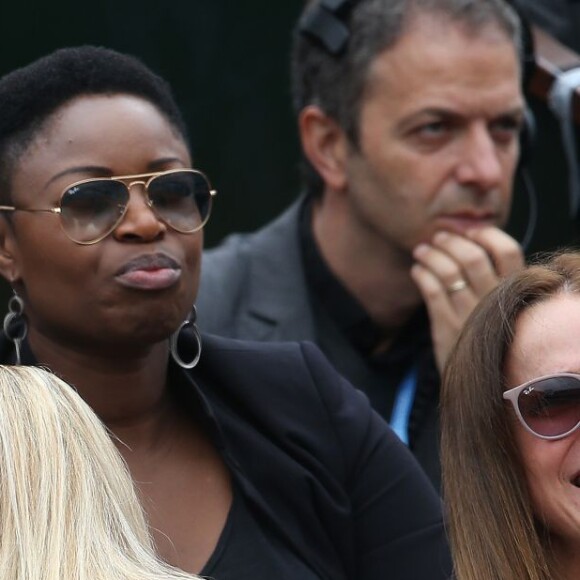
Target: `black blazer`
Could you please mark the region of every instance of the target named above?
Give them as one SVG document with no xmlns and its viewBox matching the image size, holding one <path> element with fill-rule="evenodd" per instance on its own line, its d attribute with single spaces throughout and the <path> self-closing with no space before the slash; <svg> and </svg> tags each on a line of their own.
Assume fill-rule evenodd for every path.
<svg viewBox="0 0 580 580">
<path fill-rule="evenodd" d="M 184 371 L 171 362 L 169 372 L 171 386 L 202 415 L 196 419 L 204 421 L 255 518 L 262 521 L 321 578 L 327 580 L 441 580 L 449 578 L 451 566 L 444 532 L 439 498 L 412 455 L 371 408 L 366 397 L 341 378 L 314 345 L 307 343 L 273 343 L 245 342 L 205 335 L 201 363 L 192 371 Z M 0 360 L 9 361 L 13 358 L 9 344 L 4 338 L 0 343 Z M 235 580 L 252 580 L 252 572 L 240 570 Z M 189 336 L 179 345 L 189 350 Z"/>
<path fill-rule="evenodd" d="M 338 375 L 315 345 L 308 343 L 272 343 L 244 342 L 205 335 L 201 362 L 192 377 L 219 430 L 224 456 L 230 465 L 250 504 L 321 577 L 330 580 L 432 580 L 449 578 L 451 569 L 443 527 L 439 497 L 411 454 L 370 406 L 367 398 Z"/>
</svg>

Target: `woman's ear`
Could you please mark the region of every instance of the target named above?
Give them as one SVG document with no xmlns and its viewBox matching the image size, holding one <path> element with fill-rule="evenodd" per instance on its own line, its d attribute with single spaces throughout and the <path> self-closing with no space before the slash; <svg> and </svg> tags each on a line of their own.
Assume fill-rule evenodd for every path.
<svg viewBox="0 0 580 580">
<path fill-rule="evenodd" d="M 346 163 L 349 149 L 348 140 L 344 132 L 335 120 L 328 116 L 318 107 L 314 105 L 309 105 L 300 112 L 299 119 L 299 131 L 303 150 L 306 157 L 324 181 L 325 187 L 335 190 L 343 190 L 347 184 Z"/>
<path fill-rule="evenodd" d="M 19 262 L 17 258 L 17 246 L 13 227 L 8 218 L 4 215 L 0 215 L 0 273 L 9 283 L 14 284 L 20 280 L 20 273 Z"/>
</svg>

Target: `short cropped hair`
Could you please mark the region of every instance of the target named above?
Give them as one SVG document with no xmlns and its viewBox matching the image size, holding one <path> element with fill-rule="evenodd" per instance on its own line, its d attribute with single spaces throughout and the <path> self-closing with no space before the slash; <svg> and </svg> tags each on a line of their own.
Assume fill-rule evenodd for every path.
<svg viewBox="0 0 580 580">
<path fill-rule="evenodd" d="M 138 59 L 103 47 L 81 46 L 60 49 L 0 78 L 0 198 L 3 203 L 9 203 L 11 179 L 14 166 L 56 110 L 75 98 L 85 95 L 129 94 L 145 99 L 158 109 L 187 143 L 187 131 L 185 123 L 167 82 L 153 72 Z"/>
<path fill-rule="evenodd" d="M 513 43 L 517 53 L 521 54 L 520 25 L 517 13 L 503 0 L 355 0 L 349 13 L 340 19 L 348 27 L 349 35 L 344 49 L 337 54 L 331 54 L 319 39 L 301 30 L 300 23 L 309 11 L 316 9 L 321 0 L 313 0 L 308 2 L 303 14 L 294 31 L 291 61 L 292 93 L 294 109 L 297 116 L 307 105 L 316 105 L 327 115 L 335 120 L 344 131 L 352 146 L 359 148 L 359 121 L 364 91 L 372 63 L 384 51 L 393 47 L 405 33 L 414 16 L 425 13 L 465 26 L 470 31 L 476 32 L 489 25 L 497 27 Z M 310 193 L 321 194 L 322 182 L 311 167 L 305 174 L 306 184 Z"/>
<path fill-rule="evenodd" d="M 126 466 L 103 425 L 91 409 L 71 387 L 47 371 L 34 367 L 0 366 L 0 579 L 5 580 L 68 580 L 84 578 L 94 580 L 201 580 L 200 578 L 168 566 L 157 558 L 147 524 Z"/>
</svg>

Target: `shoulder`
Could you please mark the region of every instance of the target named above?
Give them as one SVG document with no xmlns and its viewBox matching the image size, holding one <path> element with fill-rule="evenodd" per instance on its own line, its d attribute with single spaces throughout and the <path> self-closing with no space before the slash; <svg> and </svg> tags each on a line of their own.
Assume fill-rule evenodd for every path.
<svg viewBox="0 0 580 580">
<path fill-rule="evenodd" d="M 225 338 L 205 333 L 203 339 L 204 350 L 203 361 L 205 368 L 210 368 L 224 378 L 243 385 L 246 380 L 252 381 L 254 389 L 258 391 L 262 388 L 282 390 L 287 390 L 291 396 L 295 397 L 298 390 L 316 390 L 327 386 L 328 382 L 344 382 L 343 378 L 335 371 L 317 346 L 309 342 L 266 342 Z M 256 378 L 268 381 L 257 383 Z"/>
<path fill-rule="evenodd" d="M 361 454 L 374 447 L 376 440 L 383 439 L 387 445 L 399 443 L 385 423 L 374 413 L 366 396 L 354 387 L 338 373 L 315 344 L 308 342 L 259 342 L 228 339 L 204 334 L 204 351 L 201 368 L 208 380 L 208 384 L 218 385 L 222 403 L 239 405 L 241 400 L 253 418 L 259 418 L 264 430 L 277 440 L 300 440 L 311 449 L 317 448 L 332 470 L 345 476 L 361 458 Z M 340 455 L 335 454 L 338 447 L 344 449 Z"/>
<path fill-rule="evenodd" d="M 318 537 L 320 542 L 301 544 L 301 550 L 313 561 L 321 560 L 321 568 L 329 571 L 326 577 L 339 577 L 339 570 L 348 577 L 365 580 L 414 578 L 441 580 L 448 577 L 448 563 L 439 498 L 409 451 L 371 408 L 367 398 L 338 374 L 315 345 L 310 343 L 266 343 L 241 341 L 205 335 L 200 376 L 232 457 L 236 458 L 240 469 L 258 490 L 261 499 L 285 532 L 309 529 L 309 538 Z M 330 545 L 334 550 L 321 549 Z"/>
<path fill-rule="evenodd" d="M 284 312 L 279 305 L 279 299 L 287 300 L 288 295 L 296 293 L 295 286 L 302 283 L 302 269 L 298 228 L 300 202 L 296 202 L 276 219 L 256 232 L 245 234 L 233 234 L 225 239 L 220 245 L 203 253 L 200 282 L 196 303 L 199 315 L 200 327 L 208 331 L 230 336 L 246 336 L 241 318 L 250 309 Z M 280 319 L 278 313 L 274 319 Z"/>
<path fill-rule="evenodd" d="M 218 276 L 222 278 L 235 276 L 248 267 L 251 259 L 268 257 L 281 247 L 292 247 L 298 244 L 298 224 L 301 200 L 299 200 L 289 207 L 279 216 L 257 231 L 250 233 L 237 233 L 229 235 L 219 246 L 203 251 L 202 280 Z"/>
<path fill-rule="evenodd" d="M 204 351 L 200 370 L 209 375 L 225 389 L 240 392 L 257 407 L 263 406 L 264 413 L 271 413 L 274 406 L 286 407 L 286 417 L 291 410 L 303 421 L 310 415 L 313 420 L 316 413 L 328 413 L 327 406 L 335 406 L 344 400 L 356 399 L 367 415 L 370 411 L 370 405 L 365 395 L 350 385 L 331 365 L 317 346 L 310 342 L 265 342 L 232 339 L 203 334 Z"/>
</svg>

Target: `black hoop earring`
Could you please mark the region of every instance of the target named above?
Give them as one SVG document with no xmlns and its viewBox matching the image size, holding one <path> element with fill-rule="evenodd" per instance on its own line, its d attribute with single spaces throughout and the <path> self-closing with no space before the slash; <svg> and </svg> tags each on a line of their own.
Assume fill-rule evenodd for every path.
<svg viewBox="0 0 580 580">
<path fill-rule="evenodd" d="M 15 365 L 21 365 L 21 345 L 27 334 L 27 327 L 26 320 L 24 316 L 24 302 L 14 290 L 14 294 L 10 299 L 8 303 L 8 312 L 5 316 L 3 322 L 3 331 L 8 340 L 14 342 L 15 352 Z"/>
<path fill-rule="evenodd" d="M 198 329 L 196 325 L 196 321 L 197 315 L 195 306 L 193 306 L 191 317 L 183 322 L 175 332 L 170 336 L 170 353 L 175 362 L 181 367 L 185 369 L 192 369 L 197 365 L 201 357 L 202 345 L 201 337 Z M 191 327 L 197 346 L 197 351 L 193 359 L 189 362 L 184 361 L 179 354 L 178 345 L 179 337 L 183 329 L 188 327 Z"/>
</svg>

